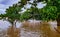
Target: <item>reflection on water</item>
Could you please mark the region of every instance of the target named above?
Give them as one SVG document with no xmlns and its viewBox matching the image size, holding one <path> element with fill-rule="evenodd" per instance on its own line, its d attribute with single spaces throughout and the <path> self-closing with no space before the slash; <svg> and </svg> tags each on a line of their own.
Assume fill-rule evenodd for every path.
<svg viewBox="0 0 60 37">
<path fill-rule="evenodd" d="M 20 30 L 17 28 L 10 27 L 9 29 L 8 27 L 7 34 L 8 36 L 11 37 L 19 37 L 20 33 Z"/>
<path fill-rule="evenodd" d="M 38 25 L 33 26 L 28 24 L 27 22 L 25 26 L 25 23 L 24 26 L 19 28 L 15 28 L 11 26 L 10 26 L 6 29 L 0 29 L 0 37 L 60 37 L 60 33 L 59 32 L 60 30 L 59 30 L 60 28 L 59 26 L 58 29 L 59 31 L 55 30 L 57 31 L 55 31 L 51 30 L 50 25 L 46 24 Z"/>
</svg>

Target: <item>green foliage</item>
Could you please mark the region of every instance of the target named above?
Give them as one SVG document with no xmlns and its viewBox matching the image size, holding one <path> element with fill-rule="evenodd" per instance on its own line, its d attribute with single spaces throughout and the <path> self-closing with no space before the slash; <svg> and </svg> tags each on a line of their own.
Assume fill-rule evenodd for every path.
<svg viewBox="0 0 60 37">
<path fill-rule="evenodd" d="M 20 19 L 21 21 L 30 19 L 31 15 L 29 10 L 25 11 L 22 15 L 21 13 Z"/>
<path fill-rule="evenodd" d="M 20 9 L 24 6 L 22 6 L 15 4 L 14 5 L 10 7 L 7 9 L 6 10 L 6 14 L 1 14 L 0 17 L 3 17 L 0 19 L 6 19 L 6 17 L 8 17 L 8 21 L 11 23 L 12 23 L 16 20 L 20 20 L 20 16 L 19 12 L 22 10 Z"/>
<path fill-rule="evenodd" d="M 7 14 L 0 14 L 0 20 L 3 19 L 5 19 L 6 15 Z"/>
<path fill-rule="evenodd" d="M 7 17 L 14 21 L 15 20 L 19 20 L 20 18 L 20 14 L 18 12 L 22 9 L 18 6 L 14 6 L 14 4 L 12 7 L 8 7 L 10 8 L 6 10 L 6 13 Z"/>
<path fill-rule="evenodd" d="M 59 18 L 60 18 L 59 15 L 60 17 L 60 0 L 34 0 L 33 3 L 29 3 L 32 5 L 31 8 L 26 10 L 23 14 L 19 14 L 20 11 L 21 13 L 21 8 L 22 8 L 28 3 L 26 2 L 31 0 L 21 0 L 20 3 L 18 3 L 14 5 L 13 6 L 8 8 L 7 10 L 6 8 L 6 14 L 2 15 L 0 15 L 0 17 L 7 17 L 11 20 L 8 21 L 21 20 L 22 21 L 23 20 L 27 20 L 33 18 L 31 19 L 42 20 L 48 20 L 46 21 L 51 20 L 55 20 Z M 41 9 L 39 9 L 36 7 L 38 2 L 42 2 L 47 3 L 46 6 Z M 19 5 L 18 6 L 18 4 L 19 4 Z"/>
<path fill-rule="evenodd" d="M 47 6 L 41 9 L 40 10 L 40 16 L 41 20 L 56 20 L 58 13 L 57 15 L 57 10 L 56 6 Z"/>
<path fill-rule="evenodd" d="M 29 12 L 32 16 L 31 18 L 33 18 L 33 19 L 37 19 L 37 20 L 45 20 L 46 21 L 46 20 L 49 21 L 49 20 L 56 20 L 57 18 L 59 18 L 59 15 L 60 15 L 60 2 L 59 2 L 60 0 L 37 0 L 38 2 L 44 2 L 45 1 L 45 3 L 47 3 L 47 5 L 41 9 L 39 9 L 34 5 L 29 9 L 31 11 Z M 25 17 L 27 19 L 27 17 L 29 17 L 29 16 L 24 15 L 26 12 L 24 14 L 22 14 L 24 18 Z M 37 2 L 34 2 L 35 5 Z M 34 8 L 33 6 L 35 6 Z M 36 1 L 36 0 L 35 0 Z M 27 14 L 28 15 L 28 14 Z M 26 16 L 26 17 L 25 16 Z"/>
<path fill-rule="evenodd" d="M 59 2 L 60 0 L 52 0 L 45 2 L 48 4 L 46 6 L 41 9 L 40 10 L 40 15 L 42 20 L 55 20 L 59 18 L 60 18 L 59 16 L 60 14 L 60 3 Z"/>
</svg>

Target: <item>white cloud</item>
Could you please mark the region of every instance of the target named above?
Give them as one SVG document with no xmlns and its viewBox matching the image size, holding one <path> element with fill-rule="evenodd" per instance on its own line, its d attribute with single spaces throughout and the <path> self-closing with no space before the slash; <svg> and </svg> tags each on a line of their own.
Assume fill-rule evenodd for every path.
<svg viewBox="0 0 60 37">
<path fill-rule="evenodd" d="M 18 3 L 19 0 L 0 0 L 0 14 L 3 13 L 1 14 L 5 13 L 6 8 L 10 8 L 8 7 L 11 6 L 16 3 Z"/>
<path fill-rule="evenodd" d="M 31 4 L 26 4 L 25 6 L 26 8 L 30 8 L 31 6 Z"/>
<path fill-rule="evenodd" d="M 0 4 L 0 9 L 4 9 L 8 8 L 8 5 Z"/>
<path fill-rule="evenodd" d="M 18 3 L 19 0 L 9 0 L 10 1 L 6 4 L 9 5 L 10 5 Z M 8 0 L 7 0 L 7 1 L 8 1 Z"/>
<path fill-rule="evenodd" d="M 46 4 L 42 4 L 42 2 L 38 2 L 40 3 L 37 3 L 37 7 L 40 8 L 44 8 L 42 7 L 46 6 Z"/>
<path fill-rule="evenodd" d="M 31 0 L 28 2 L 33 3 L 34 0 Z"/>
<path fill-rule="evenodd" d="M 10 7 L 8 5 L 0 4 L 0 14 L 4 14 L 6 9 L 6 8 Z"/>
<path fill-rule="evenodd" d="M 0 0 L 1 3 L 3 0 Z"/>
<path fill-rule="evenodd" d="M 0 9 L 0 14 L 4 14 L 5 13 L 5 9 Z"/>
</svg>

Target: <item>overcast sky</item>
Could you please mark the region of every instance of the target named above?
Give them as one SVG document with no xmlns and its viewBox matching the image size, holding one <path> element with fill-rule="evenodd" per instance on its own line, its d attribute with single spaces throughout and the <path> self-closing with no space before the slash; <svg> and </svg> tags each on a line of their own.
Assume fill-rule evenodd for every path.
<svg viewBox="0 0 60 37">
<path fill-rule="evenodd" d="M 17 3 L 19 1 L 17 0 L 0 0 L 0 14 L 3 13 L 1 14 L 5 13 L 6 8 L 7 8 L 13 4 Z"/>
</svg>

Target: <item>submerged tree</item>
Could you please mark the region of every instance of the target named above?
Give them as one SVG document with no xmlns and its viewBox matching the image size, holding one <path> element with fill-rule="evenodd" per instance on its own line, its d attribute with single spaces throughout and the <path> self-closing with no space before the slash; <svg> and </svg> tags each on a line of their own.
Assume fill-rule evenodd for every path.
<svg viewBox="0 0 60 37">
<path fill-rule="evenodd" d="M 7 17 L 7 21 L 8 21 L 13 25 L 11 26 L 15 25 L 16 27 L 16 23 L 19 19 L 20 21 L 20 14 L 17 12 L 21 11 L 21 7 L 20 7 L 16 4 L 12 5 L 14 6 L 8 8 L 7 10 L 6 8 L 6 14 L 2 14 L 0 15 L 1 19 L 5 19 L 5 21 Z"/>
<path fill-rule="evenodd" d="M 59 18 L 60 14 L 60 0 L 44 0 L 45 2 L 46 4 L 47 2 L 47 5 L 41 9 L 40 10 L 40 15 L 41 19 L 45 20 L 49 20 L 47 21 L 52 20 L 56 20 L 57 22 L 57 26 L 60 26 L 60 16 Z"/>
<path fill-rule="evenodd" d="M 0 14 L 0 19 L 6 20 L 6 18 L 8 22 L 9 21 L 12 25 L 13 26 L 17 27 L 16 26 L 16 22 L 19 21 L 20 21 L 20 15 L 22 14 L 18 13 L 22 11 L 21 10 L 24 6 L 26 4 L 27 0 L 23 0 L 19 1 L 17 4 L 13 4 L 13 6 L 10 6 L 7 10 L 6 8 L 6 12 L 5 10 L 6 14 Z M 30 0 L 28 0 L 28 1 L 29 1 Z"/>
<path fill-rule="evenodd" d="M 38 20 L 48 21 L 53 20 L 51 21 L 56 20 L 57 22 L 57 26 L 60 26 L 60 16 L 59 18 L 60 14 L 60 0 L 34 0 L 33 3 L 29 3 L 31 2 L 28 3 L 32 5 L 31 8 L 26 10 L 25 13 L 23 13 L 22 17 L 23 19 L 27 19 L 27 20 L 31 18 Z M 42 7 L 44 8 L 39 9 L 35 6 L 37 6 L 37 2 L 38 4 L 39 2 L 46 3 L 46 6 Z M 26 13 L 26 17 L 25 15 Z M 28 13 L 29 13 L 29 14 L 28 15 Z M 29 18 L 27 18 L 27 17 L 28 17 Z"/>
<path fill-rule="evenodd" d="M 6 10 L 6 13 L 4 17 L 8 17 L 9 21 L 12 23 L 16 20 L 27 20 L 32 18 L 33 19 L 46 21 L 53 20 L 57 20 L 57 22 L 58 24 L 56 25 L 60 26 L 60 16 L 59 18 L 60 14 L 60 0 L 33 0 L 33 3 L 29 2 L 31 0 L 21 0 L 18 4 L 11 6 L 13 7 L 8 7 L 10 8 Z M 20 15 L 19 12 L 21 11 L 21 7 L 22 8 L 27 4 L 29 4 L 27 3 L 31 4 L 31 8 L 26 10 L 25 12 L 24 10 L 24 13 Z M 41 9 L 37 8 L 37 3 L 40 3 L 38 2 L 47 3 L 45 4 L 47 5 L 42 8 Z"/>
</svg>

